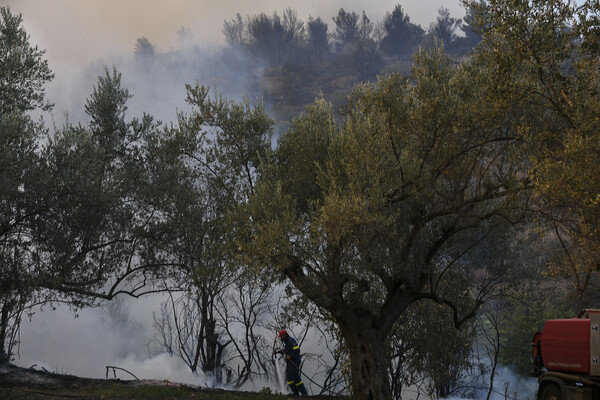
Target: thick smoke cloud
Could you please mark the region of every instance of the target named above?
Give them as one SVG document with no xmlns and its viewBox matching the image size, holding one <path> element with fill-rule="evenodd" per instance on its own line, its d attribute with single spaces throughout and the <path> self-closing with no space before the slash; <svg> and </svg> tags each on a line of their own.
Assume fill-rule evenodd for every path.
<svg viewBox="0 0 600 400">
<path fill-rule="evenodd" d="M 175 121 L 177 111 L 187 111 L 188 107 L 185 102 L 186 96 L 186 84 L 194 85 L 197 81 L 201 84 L 213 87 L 226 97 L 238 100 L 243 96 L 260 99 L 262 94 L 258 89 L 259 71 L 254 60 L 251 68 L 240 68 L 244 65 L 248 66 L 251 61 L 240 53 L 233 53 L 226 62 L 216 53 L 212 54 L 196 46 L 185 49 L 179 49 L 164 53 L 158 52 L 153 59 L 144 61 L 136 60 L 133 55 L 107 57 L 96 61 L 82 68 L 74 68 L 56 72 L 56 78 L 48 86 L 47 92 L 50 100 L 55 106 L 51 117 L 56 125 L 60 127 L 65 121 L 67 113 L 70 122 L 86 124 L 88 120 L 83 107 L 100 75 L 104 75 L 104 69 L 115 67 L 122 75 L 122 86 L 128 89 L 133 96 L 128 103 L 126 118 L 140 117 L 145 112 L 166 123 Z"/>
<path fill-rule="evenodd" d="M 52 372 L 64 373 L 93 378 L 104 378 L 106 374 L 106 366 L 116 366 L 130 371 L 140 379 L 157 379 L 199 385 L 206 383 L 206 377 L 192 374 L 179 359 L 164 354 L 149 359 L 146 345 L 151 333 L 152 310 L 159 307 L 161 295 L 139 302 L 120 300 L 107 307 L 82 310 L 75 318 L 71 311 L 61 308 L 55 310 L 45 309 L 38 311 L 32 319 L 24 321 L 21 327 L 21 338 L 20 355 L 14 363 L 24 367 L 43 368 Z M 131 375 L 117 370 L 117 379 L 132 379 Z M 112 369 L 108 377 L 114 377 Z"/>
</svg>

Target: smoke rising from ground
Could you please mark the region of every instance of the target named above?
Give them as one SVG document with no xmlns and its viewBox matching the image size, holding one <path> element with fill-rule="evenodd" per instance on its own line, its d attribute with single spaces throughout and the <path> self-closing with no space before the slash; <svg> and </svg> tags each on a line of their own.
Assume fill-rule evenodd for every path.
<svg viewBox="0 0 600 400">
<path fill-rule="evenodd" d="M 203 385 L 206 381 L 206 377 L 192 374 L 179 359 L 163 354 L 149 359 L 146 344 L 152 328 L 148 321 L 152 321 L 151 310 L 159 306 L 162 296 L 148 297 L 142 302 L 118 301 L 116 306 L 105 307 L 81 310 L 76 319 L 71 311 L 61 308 L 54 310 L 45 309 L 38 311 L 31 321 L 27 320 L 22 323 L 20 338 L 22 342 L 19 356 L 14 363 L 27 368 L 35 364 L 38 369 L 44 368 L 50 371 L 94 378 L 104 378 L 106 374 L 106 366 L 115 366 L 126 369 L 141 379 L 158 379 L 198 385 Z M 129 374 L 117 371 L 117 379 L 133 379 Z M 109 377 L 114 377 L 111 369 Z"/>
<path fill-rule="evenodd" d="M 534 400 L 538 385 L 537 378 L 533 377 L 523 377 L 516 373 L 512 367 L 499 365 L 497 369 L 495 377 L 493 390 L 490 396 L 490 400 Z M 483 400 L 487 399 L 489 388 L 485 385 L 489 386 L 489 376 L 486 376 L 481 384 L 482 389 L 477 390 L 475 394 L 477 399 Z M 462 397 L 450 397 L 442 400 L 469 400 Z"/>
<path fill-rule="evenodd" d="M 75 68 L 56 72 L 56 78 L 47 87 L 48 98 L 55 104 L 51 119 L 60 127 L 64 122 L 66 113 L 72 123 L 87 123 L 89 118 L 85 115 L 83 105 L 92 92 L 99 76 L 104 75 L 104 69 L 115 67 L 122 75 L 122 86 L 128 89 L 133 96 L 128 102 L 127 119 L 140 116 L 145 112 L 164 122 L 175 121 L 177 112 L 189 110 L 185 102 L 186 96 L 186 84 L 193 85 L 197 82 L 201 84 L 213 87 L 228 98 L 239 99 L 243 96 L 260 99 L 262 93 L 258 90 L 259 72 L 255 60 L 251 68 L 245 70 L 240 67 L 252 61 L 240 52 L 231 53 L 225 60 L 220 53 L 210 53 L 195 46 L 185 49 L 180 49 L 165 53 L 157 53 L 155 57 L 146 61 L 136 60 L 132 54 L 125 57 L 108 57 L 97 61 L 81 69 Z"/>
<path fill-rule="evenodd" d="M 142 299 L 118 298 L 97 308 L 89 308 L 78 311 L 76 316 L 64 306 L 54 310 L 47 308 L 37 311 L 33 318 L 22 323 L 20 337 L 22 344 L 19 355 L 13 364 L 27 368 L 44 369 L 54 372 L 98 379 L 107 377 L 107 365 L 124 369 L 140 379 L 168 381 L 203 387 L 221 387 L 214 382 L 213 376 L 202 373 L 193 373 L 177 355 L 171 356 L 165 352 L 157 354 L 149 349 L 154 346 L 150 339 L 156 334 L 153 324 L 153 313 L 160 309 L 160 304 L 167 300 L 168 296 L 157 294 L 146 296 Z M 276 358 L 277 380 L 264 380 L 258 377 L 244 384 L 240 390 L 259 391 L 266 387 L 275 393 L 287 393 L 287 384 L 285 378 L 285 361 L 281 358 Z M 302 345 L 304 360 L 304 368 L 313 379 L 317 379 L 312 373 L 319 368 L 310 359 L 310 354 L 324 354 L 322 346 L 318 344 L 320 337 L 313 331 L 306 336 L 306 340 Z M 116 379 L 133 380 L 133 376 L 121 370 L 116 370 Z M 308 379 L 306 385 L 311 393 L 318 393 L 319 389 Z M 113 369 L 108 369 L 108 378 L 114 378 Z M 272 339 L 275 340 L 276 330 L 272 330 Z"/>
</svg>

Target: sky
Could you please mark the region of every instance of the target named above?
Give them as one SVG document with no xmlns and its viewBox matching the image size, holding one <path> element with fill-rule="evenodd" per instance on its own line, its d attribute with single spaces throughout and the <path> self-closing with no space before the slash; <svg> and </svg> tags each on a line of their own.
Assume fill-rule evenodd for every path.
<svg viewBox="0 0 600 400">
<path fill-rule="evenodd" d="M 34 43 L 47 51 L 46 55 L 53 70 L 84 65 L 111 54 L 131 54 L 137 38 L 145 36 L 163 52 L 177 46 L 177 31 L 182 26 L 190 29 L 195 42 L 207 46 L 217 46 L 223 43 L 224 37 L 221 31 L 224 21 L 233 20 L 238 12 L 244 17 L 264 12 L 271 15 L 276 10 L 280 16 L 288 6 L 297 11 L 299 19 L 306 21 L 309 16 L 322 18 L 332 29 L 333 23 L 331 19 L 342 8 L 360 13 L 364 10 L 372 22 L 380 21 L 387 12 L 391 12 L 396 4 L 400 4 L 413 22 L 427 28 L 437 15 L 437 11 L 443 7 L 449 9 L 453 17 L 464 17 L 464 10 L 458 0 L 276 0 L 111 0 L 0 0 L 0 5 L 9 5 L 13 13 L 22 13 L 24 20 L 24 25 Z"/>
</svg>

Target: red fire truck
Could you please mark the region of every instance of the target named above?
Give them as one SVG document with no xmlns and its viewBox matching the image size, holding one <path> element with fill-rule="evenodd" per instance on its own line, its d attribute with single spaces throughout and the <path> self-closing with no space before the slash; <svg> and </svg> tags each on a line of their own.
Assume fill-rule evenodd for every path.
<svg viewBox="0 0 600 400">
<path fill-rule="evenodd" d="M 600 310 L 584 310 L 578 318 L 547 320 L 544 325 L 543 331 L 535 334 L 532 341 L 532 360 L 539 384 L 537 395 L 537 400 L 600 400 Z"/>
</svg>

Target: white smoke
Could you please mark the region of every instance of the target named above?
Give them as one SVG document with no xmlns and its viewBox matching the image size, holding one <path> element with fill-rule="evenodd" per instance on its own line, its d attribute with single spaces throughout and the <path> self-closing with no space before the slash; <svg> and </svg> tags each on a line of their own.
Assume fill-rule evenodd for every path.
<svg viewBox="0 0 600 400">
<path fill-rule="evenodd" d="M 207 380 L 205 376 L 192 373 L 180 359 L 162 353 L 149 359 L 146 345 L 151 333 L 151 313 L 163 300 L 162 296 L 149 296 L 142 301 L 118 300 L 107 307 L 85 309 L 78 312 L 76 318 L 70 310 L 63 308 L 38 310 L 32 319 L 23 321 L 20 334 L 20 352 L 13 364 L 28 368 L 44 369 L 54 372 L 99 379 L 107 377 L 107 366 L 119 367 L 126 370 L 140 379 L 167 380 L 175 382 L 204 386 Z M 123 371 L 108 369 L 108 378 L 117 378 L 127 380 L 135 378 Z"/>
<path fill-rule="evenodd" d="M 229 52 L 226 59 L 222 53 L 223 49 L 215 48 L 212 53 L 196 46 L 164 53 L 158 52 L 154 58 L 146 61 L 135 60 L 132 54 L 125 56 L 115 56 L 97 61 L 83 68 L 74 68 L 56 72 L 56 77 L 47 87 L 47 98 L 55 105 L 51 119 L 59 129 L 65 121 L 66 113 L 70 122 L 86 124 L 89 120 L 83 106 L 93 91 L 99 76 L 103 76 L 107 67 L 110 71 L 114 67 L 122 74 L 121 87 L 128 89 L 132 97 L 127 104 L 128 108 L 126 118 L 140 117 L 145 112 L 166 123 L 175 121 L 178 111 L 188 111 L 189 107 L 185 101 L 187 93 L 186 84 L 193 85 L 197 82 L 202 85 L 213 87 L 225 97 L 238 100 L 244 96 L 260 100 L 262 92 L 258 91 L 261 69 L 257 62 L 241 52 Z"/>
<path fill-rule="evenodd" d="M 493 389 L 490 396 L 490 400 L 534 400 L 538 386 L 537 378 L 533 377 L 528 377 L 522 376 L 515 372 L 514 367 L 499 365 L 496 370 L 494 381 Z M 482 379 L 478 389 L 475 390 L 475 399 L 482 400 L 486 400 L 489 390 L 489 374 Z M 469 400 L 474 398 L 472 397 L 468 398 L 458 397 L 450 397 L 442 400 Z"/>
<path fill-rule="evenodd" d="M 277 388 L 280 393 L 287 394 L 287 385 L 285 373 L 285 367 L 284 363 L 281 362 L 280 363 L 278 359 L 276 363 L 276 368 L 277 378 L 278 388 Z"/>
</svg>

